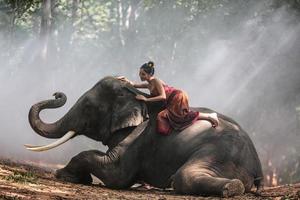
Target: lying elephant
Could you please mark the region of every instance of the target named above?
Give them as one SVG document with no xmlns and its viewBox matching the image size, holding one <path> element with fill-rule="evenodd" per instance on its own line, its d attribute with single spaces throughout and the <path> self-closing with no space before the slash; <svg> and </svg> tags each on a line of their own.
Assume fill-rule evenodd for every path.
<svg viewBox="0 0 300 200">
<path fill-rule="evenodd" d="M 62 93 L 55 93 L 55 99 L 40 102 L 32 106 L 29 113 L 29 121 L 31 126 L 38 134 L 47 138 L 61 138 L 57 141 L 47 146 L 40 146 L 26 145 L 27 149 L 35 151 L 43 151 L 57 146 L 78 135 L 83 135 L 107 145 L 109 149 L 106 153 L 96 150 L 84 151 L 73 157 L 67 165 L 56 172 L 56 178 L 73 183 L 89 184 L 93 181 L 90 174 L 96 175 L 108 188 L 128 188 L 138 182 L 144 182 L 156 187 L 163 188 L 172 187 L 176 193 L 185 194 L 230 196 L 239 195 L 250 190 L 254 184 L 257 188 L 261 188 L 263 182 L 261 164 L 254 146 L 248 135 L 236 122 L 222 114 L 218 114 L 220 122 L 218 128 L 211 128 L 211 122 L 200 120 L 181 132 L 173 132 L 167 136 L 160 135 L 156 131 L 156 115 L 163 107 L 163 103 L 156 103 L 146 104 L 135 99 L 135 95 L 142 93 L 131 86 L 112 77 L 105 77 L 83 95 L 69 111 L 57 122 L 50 124 L 44 123 L 39 116 L 40 111 L 47 108 L 57 108 L 63 106 L 66 101 L 66 96 Z M 215 112 L 205 108 L 190 108 L 200 112 Z"/>
</svg>

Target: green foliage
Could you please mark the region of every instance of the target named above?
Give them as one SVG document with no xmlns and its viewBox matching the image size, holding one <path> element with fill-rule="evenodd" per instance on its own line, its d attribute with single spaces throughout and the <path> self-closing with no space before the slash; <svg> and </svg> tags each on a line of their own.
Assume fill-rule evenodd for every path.
<svg viewBox="0 0 300 200">
<path fill-rule="evenodd" d="M 17 196 L 9 196 L 0 194 L 0 199 L 3 200 L 20 200 L 21 198 Z"/>
<path fill-rule="evenodd" d="M 139 11 L 139 17 L 153 13 L 159 7 L 164 7 L 165 9 L 172 10 L 177 13 L 183 13 L 182 22 L 174 22 L 178 25 L 188 23 L 200 17 L 205 18 L 214 10 L 222 8 L 224 16 L 232 14 L 230 8 L 234 5 L 242 4 L 238 1 L 234 2 L 227 0 L 178 0 L 174 1 L 158 0 L 145 0 L 141 2 L 134 0 L 115 1 L 103 0 L 99 1 L 95 0 L 76 1 L 64 0 L 51 1 L 56 4 L 52 6 L 52 14 L 54 29 L 60 32 L 70 31 L 71 37 L 69 38 L 84 40 L 94 40 L 101 39 L 101 35 L 114 31 L 116 33 L 115 29 L 122 30 L 126 30 L 126 22 L 128 15 L 133 15 L 134 13 L 128 13 L 129 8 L 138 7 Z M 41 14 L 41 1 L 37 0 L 0 0 L 0 28 L 4 29 L 11 26 L 11 18 L 15 18 L 15 23 L 17 30 L 25 33 L 29 36 L 39 33 Z M 300 0 L 289 0 L 288 3 L 291 7 L 300 8 Z M 278 7 L 287 1 L 277 0 L 273 0 L 274 6 Z M 160 24 L 159 22 L 156 28 L 170 28 L 167 26 L 162 26 L 162 23 L 167 24 L 162 17 Z M 74 11 L 75 2 L 79 3 Z M 134 21 L 138 24 L 138 18 Z M 115 39 L 115 34 L 111 36 Z M 182 26 L 184 30 L 187 27 Z M 175 31 L 170 29 L 170 32 Z"/>
<path fill-rule="evenodd" d="M 36 184 L 38 179 L 36 175 L 33 172 L 29 171 L 28 172 L 14 171 L 14 173 L 5 177 L 6 180 L 14 182 L 23 183 L 23 184 L 30 183 L 34 183 Z"/>
<path fill-rule="evenodd" d="M 96 1 L 96 2 L 92 0 L 86 0 L 88 1 L 83 1 L 79 7 L 79 15 L 83 17 L 78 19 L 75 23 L 75 28 L 77 28 L 78 32 L 77 36 L 81 38 L 82 39 L 92 39 L 97 38 L 100 32 L 105 32 L 109 30 L 109 25 L 114 17 L 110 15 L 109 10 L 110 3 L 104 3 Z"/>
<path fill-rule="evenodd" d="M 24 12 L 21 16 L 16 19 L 16 24 L 18 31 L 26 32 L 28 35 L 32 35 L 33 31 L 37 29 L 38 28 L 34 26 L 39 26 L 39 21 L 37 21 L 37 17 L 39 16 L 40 8 L 40 3 L 32 3 L 28 9 L 24 11 Z"/>
</svg>

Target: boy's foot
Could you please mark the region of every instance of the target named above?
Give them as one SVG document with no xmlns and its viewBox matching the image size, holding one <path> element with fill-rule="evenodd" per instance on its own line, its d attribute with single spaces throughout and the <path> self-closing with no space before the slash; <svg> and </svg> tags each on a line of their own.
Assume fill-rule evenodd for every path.
<svg viewBox="0 0 300 200">
<path fill-rule="evenodd" d="M 214 128 L 218 126 L 219 124 L 219 120 L 217 114 L 218 113 L 211 113 L 209 116 L 209 118 L 212 124 L 212 128 L 213 126 Z"/>
</svg>

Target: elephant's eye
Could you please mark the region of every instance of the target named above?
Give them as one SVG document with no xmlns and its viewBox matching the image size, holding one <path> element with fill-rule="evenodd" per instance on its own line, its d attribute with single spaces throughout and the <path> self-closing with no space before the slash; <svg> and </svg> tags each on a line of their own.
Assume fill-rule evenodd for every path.
<svg viewBox="0 0 300 200">
<path fill-rule="evenodd" d="M 119 90 L 117 93 L 118 98 L 119 97 L 123 97 L 127 95 L 123 92 L 125 91 Z"/>
</svg>

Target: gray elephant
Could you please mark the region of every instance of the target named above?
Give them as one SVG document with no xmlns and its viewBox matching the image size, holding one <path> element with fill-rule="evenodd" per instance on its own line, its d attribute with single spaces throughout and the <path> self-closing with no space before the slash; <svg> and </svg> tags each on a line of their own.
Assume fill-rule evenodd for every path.
<svg viewBox="0 0 300 200">
<path fill-rule="evenodd" d="M 84 135 L 94 140 L 99 141 L 108 146 L 108 150 L 106 153 L 96 150 L 84 151 L 75 156 L 64 168 L 57 170 L 56 177 L 61 180 L 74 183 L 88 184 L 92 182 L 91 173 L 99 178 L 107 187 L 118 189 L 130 188 L 134 184 L 138 182 L 144 182 L 159 188 L 173 188 L 175 192 L 181 194 L 229 196 L 239 195 L 245 192 L 249 192 L 254 184 L 259 190 L 262 186 L 263 180 L 261 164 L 254 146 L 248 135 L 235 121 L 230 118 L 218 113 L 220 123 L 217 128 L 212 128 L 210 122 L 202 120 L 197 121 L 192 125 L 180 132 L 173 131 L 170 135 L 166 136 L 161 135 L 156 132 L 156 115 L 164 106 L 163 102 L 147 103 L 135 99 L 136 94 L 146 95 L 127 84 L 113 77 L 105 77 L 83 95 L 79 99 L 71 109 L 60 119 L 56 122 L 51 124 L 44 123 L 39 116 L 41 110 L 49 108 L 57 108 L 63 106 L 66 101 L 66 96 L 62 93 L 55 93 L 55 99 L 40 102 L 32 106 L 29 113 L 29 121 L 32 128 L 40 135 L 47 138 L 61 138 L 57 141 L 47 146 L 40 146 L 26 145 L 27 149 L 35 151 L 43 151 L 57 146 L 78 135 Z M 190 108 L 201 113 L 215 112 L 206 108 Z"/>
</svg>

